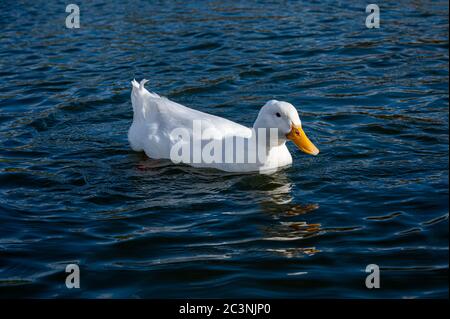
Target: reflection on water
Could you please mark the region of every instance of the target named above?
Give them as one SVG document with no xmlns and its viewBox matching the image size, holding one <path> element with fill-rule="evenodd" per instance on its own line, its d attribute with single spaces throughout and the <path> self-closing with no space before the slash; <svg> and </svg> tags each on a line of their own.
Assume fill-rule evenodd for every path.
<svg viewBox="0 0 450 319">
<path fill-rule="evenodd" d="M 314 247 L 306 247 L 304 248 L 285 248 L 271 249 L 267 249 L 267 251 L 275 253 L 287 258 L 301 257 L 304 256 L 311 256 L 321 251 L 319 250 L 318 250 Z"/>
<path fill-rule="evenodd" d="M 294 198 L 292 194 L 292 190 L 294 186 L 289 177 L 284 171 L 271 175 L 264 175 L 248 177 L 245 183 L 249 187 L 248 192 L 256 193 L 262 197 L 260 205 L 261 210 L 276 221 L 269 226 L 262 229 L 263 235 L 263 240 L 274 241 L 295 241 L 305 239 L 317 235 L 321 230 L 321 223 L 307 223 L 307 214 L 319 208 L 319 204 L 299 204 L 293 203 Z M 321 251 L 313 247 L 297 247 L 303 245 L 297 242 L 289 244 L 293 247 L 277 248 L 270 248 L 266 250 L 289 258 L 305 255 L 313 255 Z M 255 185 L 260 187 L 255 189 Z M 285 221 L 288 217 L 290 221 Z M 296 221 L 292 221 L 295 217 Z M 297 221 L 300 217 L 301 221 Z"/>
<path fill-rule="evenodd" d="M 291 193 L 294 186 L 292 182 L 285 171 L 280 171 L 270 175 L 264 175 L 252 174 L 249 176 L 244 176 L 241 180 L 238 186 L 244 191 L 260 196 L 263 200 L 261 202 L 261 206 L 264 207 L 272 204 L 276 206 L 289 204 L 294 199 Z"/>
<path fill-rule="evenodd" d="M 321 230 L 321 224 L 309 224 L 304 221 L 299 222 L 280 222 L 280 224 L 274 227 L 267 229 L 267 233 L 269 237 L 264 238 L 270 240 L 277 240 L 282 241 L 302 239 L 310 237 L 318 234 Z"/>
</svg>

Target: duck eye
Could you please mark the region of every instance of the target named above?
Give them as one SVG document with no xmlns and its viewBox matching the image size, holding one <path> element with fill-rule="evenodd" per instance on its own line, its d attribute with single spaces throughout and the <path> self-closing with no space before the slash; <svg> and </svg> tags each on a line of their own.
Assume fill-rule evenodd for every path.
<svg viewBox="0 0 450 319">
<path fill-rule="evenodd" d="M 278 111 L 276 114 L 277 117 L 281 117 L 281 115 Z"/>
</svg>

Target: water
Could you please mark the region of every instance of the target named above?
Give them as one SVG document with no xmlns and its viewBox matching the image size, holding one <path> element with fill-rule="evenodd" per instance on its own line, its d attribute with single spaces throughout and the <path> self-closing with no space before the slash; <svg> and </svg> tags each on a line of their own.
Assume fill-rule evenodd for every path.
<svg viewBox="0 0 450 319">
<path fill-rule="evenodd" d="M 366 29 L 365 2 L 241 2 L 229 5 L 218 0 L 204 3 L 124 1 L 78 1 L 81 13 L 81 29 L 66 30 L 64 1 L 0 2 L 0 297 L 77 298 L 138 297 L 157 298 L 174 297 L 405 298 L 448 297 L 448 1 L 396 1 L 381 4 L 381 29 Z M 291 143 L 294 165 L 271 176 L 227 174 L 178 166 L 130 151 L 126 135 L 131 122 L 130 79 L 150 78 L 148 87 L 174 101 L 251 126 L 260 107 L 271 98 L 292 102 L 300 111 L 306 131 L 322 153 L 316 158 L 300 153 Z M 66 289 L 64 267 L 71 262 L 81 265 L 81 289 Z M 367 264 L 378 264 L 381 269 L 381 289 L 366 289 L 365 282 Z"/>
</svg>

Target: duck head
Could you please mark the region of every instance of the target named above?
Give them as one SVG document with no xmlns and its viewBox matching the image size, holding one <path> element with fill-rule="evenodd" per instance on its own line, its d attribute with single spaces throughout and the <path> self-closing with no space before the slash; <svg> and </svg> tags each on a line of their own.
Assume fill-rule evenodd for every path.
<svg viewBox="0 0 450 319">
<path fill-rule="evenodd" d="M 301 151 L 314 156 L 318 154 L 319 152 L 318 148 L 311 142 L 303 130 L 301 120 L 295 107 L 291 103 L 274 100 L 270 100 L 262 107 L 255 122 L 254 127 L 255 129 L 259 128 L 263 128 L 267 129 L 274 128 L 278 129 L 278 138 L 281 143 L 291 140 Z"/>
</svg>

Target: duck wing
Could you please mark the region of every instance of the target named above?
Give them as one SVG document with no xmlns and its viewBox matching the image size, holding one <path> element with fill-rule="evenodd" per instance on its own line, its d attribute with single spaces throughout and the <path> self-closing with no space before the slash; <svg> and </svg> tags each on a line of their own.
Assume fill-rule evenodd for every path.
<svg viewBox="0 0 450 319">
<path fill-rule="evenodd" d="M 214 139 L 222 139 L 233 136 L 249 138 L 252 132 L 250 128 L 244 126 L 224 118 L 192 109 L 149 91 L 144 86 L 147 80 L 143 80 L 138 84 L 134 79 L 132 82 L 133 88 L 131 96 L 134 114 L 132 127 L 129 132 L 129 140 L 133 149 L 138 150 L 145 150 L 149 156 L 159 158 L 168 158 L 170 151 L 170 147 L 179 141 L 180 137 L 178 133 L 183 129 L 185 139 L 204 141 Z"/>
<path fill-rule="evenodd" d="M 249 128 L 224 118 L 196 110 L 175 102 L 165 97 L 161 97 L 155 93 L 148 91 L 143 85 L 148 81 L 143 79 L 139 85 L 135 80 L 133 83 L 132 99 L 134 112 L 138 114 L 146 122 L 167 133 L 177 128 L 181 128 L 186 129 L 192 132 L 194 121 L 200 121 L 202 133 L 207 130 L 214 134 L 211 137 L 216 139 L 231 136 L 241 136 L 246 137 L 250 136 L 251 132 Z"/>
</svg>

